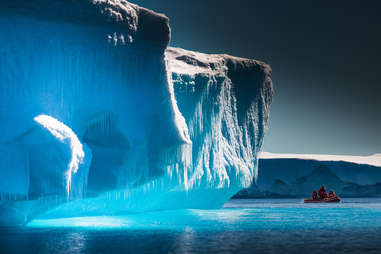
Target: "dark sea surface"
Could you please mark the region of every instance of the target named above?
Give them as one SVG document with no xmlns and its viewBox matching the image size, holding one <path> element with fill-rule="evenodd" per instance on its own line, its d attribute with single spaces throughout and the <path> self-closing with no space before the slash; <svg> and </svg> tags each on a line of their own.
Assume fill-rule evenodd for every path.
<svg viewBox="0 0 381 254">
<path fill-rule="evenodd" d="M 106 253 L 264 253 L 381 253 L 381 199 L 345 199 L 339 204 L 303 204 L 301 199 L 231 200 L 221 210 L 183 210 L 155 212 L 113 217 L 89 217 L 48 220 L 37 220 L 22 228 L 0 228 L 0 253 Z"/>
</svg>

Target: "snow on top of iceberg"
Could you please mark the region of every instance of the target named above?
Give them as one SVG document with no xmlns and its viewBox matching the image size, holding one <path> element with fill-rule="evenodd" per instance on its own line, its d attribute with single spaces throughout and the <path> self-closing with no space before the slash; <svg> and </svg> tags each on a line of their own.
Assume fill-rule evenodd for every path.
<svg viewBox="0 0 381 254">
<path fill-rule="evenodd" d="M 381 167 L 381 154 L 376 154 L 368 156 L 358 156 L 340 155 L 336 155 L 314 154 L 275 154 L 266 152 L 262 152 L 259 154 L 259 158 L 264 159 L 300 159 L 305 160 L 328 161 L 341 161 L 354 163 L 359 164 L 365 164 L 374 166 Z"/>
<path fill-rule="evenodd" d="M 71 150 L 71 160 L 69 163 L 68 168 L 66 173 L 67 175 L 66 190 L 69 198 L 71 181 L 72 174 L 75 174 L 78 170 L 79 166 L 83 161 L 85 155 L 83 147 L 76 134 L 72 130 L 72 129 L 56 119 L 50 116 L 46 115 L 39 115 L 33 119 L 39 124 L 50 132 L 54 136 L 63 143 L 69 143 Z"/>
<path fill-rule="evenodd" d="M 236 66 L 239 63 L 251 67 L 255 65 L 263 69 L 267 73 L 271 73 L 271 67 L 265 63 L 255 60 L 244 58 L 236 57 L 225 54 L 208 54 L 192 51 L 186 50 L 179 48 L 172 47 L 168 47 L 166 51 L 166 58 L 169 63 L 169 71 L 179 74 L 195 75 L 201 73 L 212 75 L 218 74 L 222 72 L 227 72 L 228 70 L 227 61 Z"/>
<path fill-rule="evenodd" d="M 183 50 L 185 49 L 169 47 L 166 51 L 166 58 L 169 63 L 169 71 L 180 74 L 194 75 L 198 73 L 203 73 L 216 74 L 221 71 L 223 58 L 222 55 L 213 55 L 201 53 L 193 51 Z M 220 66 L 213 66 L 217 64 Z"/>
</svg>

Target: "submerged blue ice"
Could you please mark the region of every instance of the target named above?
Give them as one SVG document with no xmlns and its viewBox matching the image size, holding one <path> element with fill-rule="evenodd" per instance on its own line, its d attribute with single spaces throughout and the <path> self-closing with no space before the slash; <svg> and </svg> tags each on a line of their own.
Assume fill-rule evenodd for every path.
<svg viewBox="0 0 381 254">
<path fill-rule="evenodd" d="M 256 199 L 237 199 L 229 200 L 222 209 L 212 210 L 203 210 L 195 209 L 159 211 L 118 216 L 102 216 L 67 218 L 37 219 L 29 223 L 28 227 L 45 228 L 84 228 L 88 230 L 116 230 L 120 229 L 127 230 L 141 230 L 148 232 L 155 230 L 180 231 L 193 230 L 198 232 L 207 231 L 215 231 L 234 232 L 241 231 L 248 232 L 264 230 L 339 230 L 347 230 L 352 233 L 359 229 L 379 229 L 381 225 L 381 200 L 377 198 L 365 199 L 346 199 L 343 203 L 327 204 L 305 204 L 299 199 Z"/>
<path fill-rule="evenodd" d="M 81 216 L 176 208 L 218 208 L 241 188 L 249 186 L 257 173 L 257 156 L 267 124 L 272 97 L 271 68 L 262 62 L 223 55 L 209 55 L 167 47 L 170 39 L 170 29 L 166 17 L 122 0 L 87 0 L 69 1 L 58 0 L 4 1 L 0 0 L 0 97 L 0 177 L 1 210 L 3 223 L 19 219 L 20 224 L 36 216 L 55 217 Z"/>
</svg>

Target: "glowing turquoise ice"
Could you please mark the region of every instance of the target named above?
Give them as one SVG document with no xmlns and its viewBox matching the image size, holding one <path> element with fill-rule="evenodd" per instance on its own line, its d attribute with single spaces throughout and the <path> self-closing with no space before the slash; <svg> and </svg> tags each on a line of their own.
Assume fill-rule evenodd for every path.
<svg viewBox="0 0 381 254">
<path fill-rule="evenodd" d="M 0 225 L 24 225 L 34 218 L 49 219 L 129 214 L 139 212 L 175 209 L 218 209 L 240 189 L 248 187 L 257 176 L 258 156 L 267 126 L 273 94 L 270 66 L 262 62 L 225 55 L 211 55 L 169 47 L 170 31 L 168 18 L 123 0 L 109 1 L 16 0 L 0 2 L 0 134 L 0 193 L 8 203 L 0 207 Z"/>
<path fill-rule="evenodd" d="M 61 219 L 39 220 L 35 220 L 28 224 L 29 227 L 38 228 L 74 228 L 79 227 L 89 229 L 103 230 L 106 229 L 113 230 L 117 229 L 130 230 L 211 230 L 218 231 L 241 230 L 263 230 L 312 229 L 331 229 L 364 228 L 381 228 L 381 200 L 371 200 L 372 203 L 364 202 L 359 202 L 354 199 L 340 204 L 304 204 L 299 200 L 237 200 L 229 201 L 223 209 L 215 210 L 177 210 L 142 213 L 120 216 L 112 216 L 82 217 Z"/>
</svg>

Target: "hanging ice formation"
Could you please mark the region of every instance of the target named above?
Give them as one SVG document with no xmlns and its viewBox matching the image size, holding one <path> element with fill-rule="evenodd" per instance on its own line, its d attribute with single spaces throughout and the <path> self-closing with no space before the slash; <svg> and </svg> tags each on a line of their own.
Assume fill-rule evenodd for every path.
<svg viewBox="0 0 381 254">
<path fill-rule="evenodd" d="M 69 197 L 71 201 L 48 209 L 47 216 L 74 216 L 78 214 L 101 214 L 140 210 L 183 208 L 218 208 L 238 190 L 249 185 L 256 176 L 257 156 L 267 124 L 272 97 L 271 68 L 262 62 L 223 55 L 209 55 L 168 47 L 170 32 L 167 17 L 122 0 L 81 0 L 75 1 L 53 0 L 6 1 L 0 0 L 0 133 L 0 190 L 2 202 L 13 199 L 28 199 L 37 200 L 43 197 Z"/>
</svg>

